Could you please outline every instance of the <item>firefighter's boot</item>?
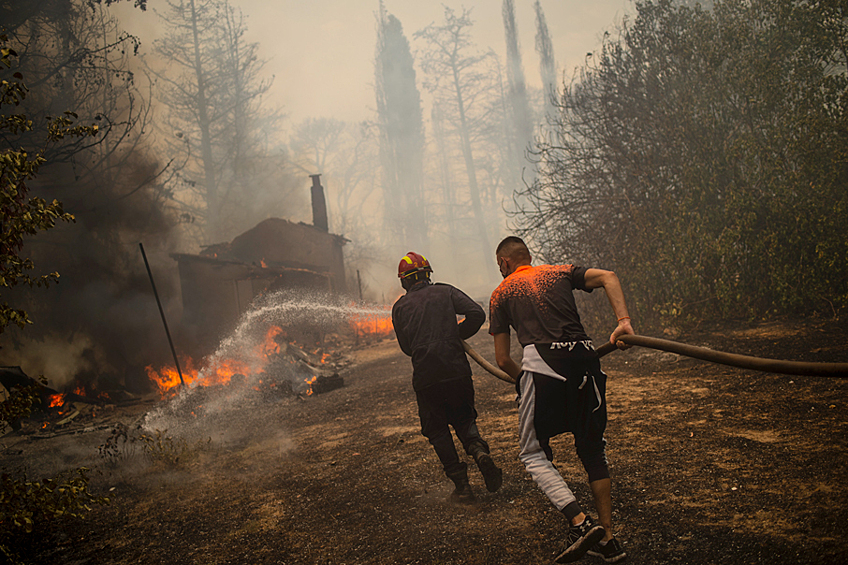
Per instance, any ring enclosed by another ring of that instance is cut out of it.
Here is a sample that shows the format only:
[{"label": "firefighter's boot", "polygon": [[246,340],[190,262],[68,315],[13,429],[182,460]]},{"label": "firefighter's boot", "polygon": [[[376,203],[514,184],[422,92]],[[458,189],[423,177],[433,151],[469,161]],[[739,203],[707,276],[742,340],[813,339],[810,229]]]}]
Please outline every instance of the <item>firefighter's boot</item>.
[{"label": "firefighter's boot", "polygon": [[478,468],[483,476],[488,492],[495,492],[502,486],[502,470],[497,466],[489,453],[488,446],[482,442],[474,442],[469,446],[468,453],[473,457]]},{"label": "firefighter's boot", "polygon": [[468,504],[475,502],[476,498],[470,486],[467,474],[467,468],[446,473],[448,477],[454,483],[455,487],[449,498],[450,501],[455,503]]}]

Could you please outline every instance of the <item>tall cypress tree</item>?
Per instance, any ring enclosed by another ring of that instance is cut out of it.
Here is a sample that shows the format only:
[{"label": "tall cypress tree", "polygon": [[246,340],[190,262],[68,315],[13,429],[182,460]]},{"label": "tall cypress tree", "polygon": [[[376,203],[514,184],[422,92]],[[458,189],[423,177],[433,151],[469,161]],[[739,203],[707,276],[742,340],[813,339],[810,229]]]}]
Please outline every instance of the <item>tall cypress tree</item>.
[{"label": "tall cypress tree", "polygon": [[502,11],[504,23],[507,52],[507,69],[509,106],[512,113],[514,150],[517,156],[522,156],[525,147],[532,137],[533,130],[531,109],[529,105],[517,31],[515,17],[513,0],[504,0]]},{"label": "tall cypress tree", "polygon": [[544,13],[539,0],[534,3],[534,8],[536,16],[536,28],[535,47],[540,59],[540,71],[543,87],[545,116],[553,116],[555,112],[554,99],[556,95],[556,66],[553,47]]},{"label": "tall cypress tree", "polygon": [[395,16],[387,13],[381,0],[378,15],[378,36],[375,66],[375,87],[385,203],[386,223],[392,235],[392,241],[402,242],[402,246],[422,249],[427,240],[426,204],[424,200],[422,176],[424,147],[425,142],[420,93],[417,87],[412,54],[400,22]]}]

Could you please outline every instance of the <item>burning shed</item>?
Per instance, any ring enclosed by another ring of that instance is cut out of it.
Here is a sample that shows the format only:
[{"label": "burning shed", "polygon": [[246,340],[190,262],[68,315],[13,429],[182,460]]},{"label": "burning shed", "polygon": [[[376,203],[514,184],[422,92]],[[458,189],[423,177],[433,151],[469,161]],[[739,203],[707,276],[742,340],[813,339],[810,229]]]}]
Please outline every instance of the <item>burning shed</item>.
[{"label": "burning shed", "polygon": [[232,327],[254,298],[261,293],[283,289],[309,289],[341,294],[346,292],[343,247],[348,240],[341,236],[329,233],[323,191],[317,175],[312,175],[313,225],[276,218],[268,218],[229,242],[206,247],[197,255],[180,253],[170,255],[178,262],[183,303],[183,325],[194,333],[201,347],[214,345]]}]

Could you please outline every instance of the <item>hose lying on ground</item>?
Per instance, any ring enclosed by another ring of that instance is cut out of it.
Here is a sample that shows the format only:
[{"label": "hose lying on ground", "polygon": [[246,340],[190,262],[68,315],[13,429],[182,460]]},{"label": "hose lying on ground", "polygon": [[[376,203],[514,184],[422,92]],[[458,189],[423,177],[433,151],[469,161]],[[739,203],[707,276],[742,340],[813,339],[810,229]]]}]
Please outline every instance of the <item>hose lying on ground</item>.
[{"label": "hose lying on ground", "polygon": [[[848,378],[848,363],[830,363],[789,361],[734,354],[657,338],[638,335],[620,335],[620,340],[628,344],[670,352],[715,363],[767,372],[797,375]],[[616,349],[612,344],[608,343],[596,350],[600,357]]]},{"label": "hose lying on ground", "polygon": [[[785,361],[729,353],[657,338],[638,335],[625,335],[618,338],[626,344],[660,350],[725,365],[767,372],[796,375],[848,378],[848,363],[828,363]],[[507,382],[514,383],[513,379],[503,371],[493,366],[463,341],[463,346],[468,354],[485,369],[498,378]],[[613,344],[607,343],[596,349],[599,358],[617,349]]]}]

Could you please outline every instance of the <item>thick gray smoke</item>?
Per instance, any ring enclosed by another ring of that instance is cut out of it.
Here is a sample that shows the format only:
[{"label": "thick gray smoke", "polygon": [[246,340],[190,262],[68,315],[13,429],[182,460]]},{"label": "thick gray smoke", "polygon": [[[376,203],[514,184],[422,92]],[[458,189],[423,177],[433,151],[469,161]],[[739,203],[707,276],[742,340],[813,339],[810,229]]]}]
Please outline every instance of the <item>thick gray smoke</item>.
[{"label": "thick gray smoke", "polygon": [[[120,183],[96,176],[85,183],[67,182],[67,177],[49,172],[33,185],[33,193],[48,198],[60,198],[68,211],[76,216],[76,222],[38,235],[27,243],[24,253],[33,259],[37,272],[59,271],[60,281],[48,288],[20,289],[12,297],[25,306],[34,322],[24,330],[10,328],[5,336],[1,363],[20,366],[30,375],[44,374],[52,386],[60,389],[72,383],[102,389],[118,386],[140,391],[148,386],[142,370],[146,364],[165,360],[169,351],[156,304],[137,243],[144,240],[156,274],[158,288],[173,322],[179,322],[178,309],[172,306],[179,297],[175,264],[166,254],[177,245],[172,239],[173,223],[159,201],[155,184],[142,184],[158,169],[155,162],[144,163],[140,157],[134,168],[125,171]],[[130,195],[126,189],[134,183],[141,186]]]}]

